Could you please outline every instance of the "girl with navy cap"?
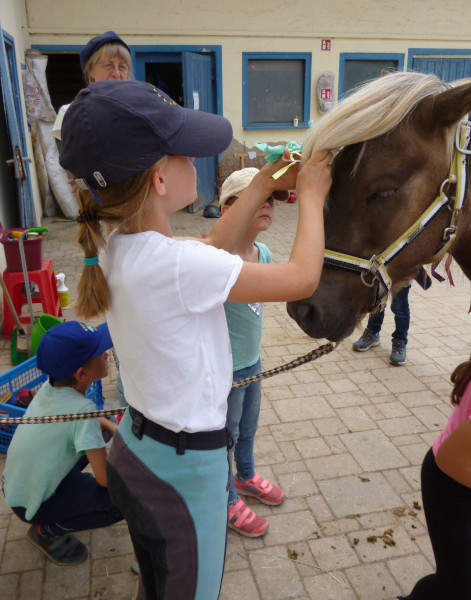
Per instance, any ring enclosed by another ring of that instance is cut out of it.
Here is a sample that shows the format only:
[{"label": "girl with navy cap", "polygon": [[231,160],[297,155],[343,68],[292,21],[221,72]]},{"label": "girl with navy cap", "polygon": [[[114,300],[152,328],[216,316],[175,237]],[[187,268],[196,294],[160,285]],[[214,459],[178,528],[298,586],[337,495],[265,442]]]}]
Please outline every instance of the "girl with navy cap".
[{"label": "girl with navy cap", "polygon": [[[223,304],[227,299],[240,302],[295,300],[313,294],[322,270],[324,246],[323,223],[324,199],[330,186],[330,151],[319,152],[299,171],[295,162],[276,180],[272,176],[289,163],[281,161],[264,167],[241,195],[229,218],[220,217],[205,240],[183,240],[172,237],[171,215],[192,203],[196,196],[196,173],[192,159],[222,153],[232,141],[232,125],[223,117],[180,107],[160,90],[144,82],[97,82],[80,92],[64,117],[61,165],[73,173],[80,188],[78,241],[85,253],[77,310],[88,316],[105,314],[120,362],[120,372],[129,406],[116,432],[108,459],[108,484],[111,497],[127,521],[141,572],[137,600],[216,600],[219,596],[225,557],[229,468],[227,450],[232,444],[225,427],[228,395],[232,381],[232,356]],[[258,208],[274,190],[298,188],[300,222],[288,264],[246,263],[231,253]],[[106,247],[106,273],[100,268],[98,250]],[[115,228],[106,241],[102,236],[102,222]]]}]

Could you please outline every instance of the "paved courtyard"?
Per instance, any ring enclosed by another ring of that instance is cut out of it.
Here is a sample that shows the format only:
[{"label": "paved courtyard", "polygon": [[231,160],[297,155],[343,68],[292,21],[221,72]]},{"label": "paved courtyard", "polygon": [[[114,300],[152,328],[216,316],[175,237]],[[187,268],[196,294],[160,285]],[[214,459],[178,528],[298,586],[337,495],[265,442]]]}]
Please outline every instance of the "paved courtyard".
[{"label": "paved courtyard", "polygon": [[[449,375],[456,365],[470,356],[471,315],[467,315],[471,297],[471,284],[455,269],[455,287],[435,281],[427,292],[414,283],[410,292],[411,322],[407,364],[402,367],[389,366],[390,336],[393,329],[392,312],[387,307],[381,346],[359,355],[350,348],[360,329],[333,352],[315,362],[265,380],[260,424],[256,442],[256,464],[261,474],[281,486],[287,495],[284,503],[275,509],[248,499],[258,513],[268,519],[271,527],[265,537],[251,540],[229,530],[226,567],[220,600],[393,600],[397,594],[407,593],[416,580],[433,569],[433,557],[421,507],[420,472],[421,461],[451,412]],[[89,547],[89,560],[76,567],[57,567],[25,540],[26,526],[12,514],[0,495],[0,600],[131,600],[136,577],[131,570],[132,547],[125,524],[77,534]],[[325,341],[308,339],[287,316],[284,305],[266,305],[262,356],[264,369],[275,367],[307,352]],[[50,228],[43,244],[43,257],[52,259],[56,272],[65,272],[73,307],[63,314],[68,319],[75,318],[73,306],[83,255],[74,242],[76,224],[47,218],[43,224]],[[280,204],[272,228],[260,238],[272,249],[275,262],[287,260],[296,224],[297,204]],[[214,221],[182,211],[174,217],[174,235],[198,235],[209,230]],[[114,388],[116,370],[113,363],[104,386],[107,407],[117,406]],[[11,369],[9,340],[0,335],[0,373]],[[3,471],[4,455],[0,453],[0,467]]]}]

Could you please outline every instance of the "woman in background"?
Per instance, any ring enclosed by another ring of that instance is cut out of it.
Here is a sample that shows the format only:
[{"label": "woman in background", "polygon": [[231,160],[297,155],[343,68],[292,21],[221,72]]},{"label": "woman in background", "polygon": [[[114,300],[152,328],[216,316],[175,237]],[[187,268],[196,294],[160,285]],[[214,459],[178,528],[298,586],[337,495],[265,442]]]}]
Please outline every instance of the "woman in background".
[{"label": "woman in background", "polygon": [[[131,55],[130,50],[126,43],[113,31],[108,31],[91,39],[83,48],[80,53],[80,64],[84,79],[87,86],[94,82],[112,79],[117,80],[128,80],[133,79]],[[59,110],[52,131],[53,135],[59,140],[61,140],[61,128],[63,118],[70,104],[65,104]]]}]

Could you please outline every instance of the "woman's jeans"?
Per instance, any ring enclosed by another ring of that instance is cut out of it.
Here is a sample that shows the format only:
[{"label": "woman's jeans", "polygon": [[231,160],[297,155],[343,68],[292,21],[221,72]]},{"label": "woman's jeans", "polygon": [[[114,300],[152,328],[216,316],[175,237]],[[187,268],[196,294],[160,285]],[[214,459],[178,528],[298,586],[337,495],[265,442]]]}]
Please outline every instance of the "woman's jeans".
[{"label": "woman's jeans", "polygon": [[[230,453],[230,464],[232,470],[232,456],[234,456],[239,479],[244,481],[252,478],[255,474],[254,459],[254,442],[258,424],[261,401],[261,380],[238,388],[233,388],[228,397],[227,426],[233,436],[235,444]],[[233,372],[233,381],[239,381],[261,372],[261,361],[259,360],[254,365]],[[231,472],[228,504],[234,503],[238,498],[234,483],[234,479]]]},{"label": "woman's jeans", "polygon": [[[408,298],[410,287],[410,285],[403,288],[393,296],[391,304],[391,309],[394,315],[395,323],[395,329],[392,335],[393,339],[401,340],[407,343],[408,337],[408,332],[410,321],[410,314]],[[380,333],[384,318],[384,310],[373,314],[370,314],[366,328],[374,334]]]}]

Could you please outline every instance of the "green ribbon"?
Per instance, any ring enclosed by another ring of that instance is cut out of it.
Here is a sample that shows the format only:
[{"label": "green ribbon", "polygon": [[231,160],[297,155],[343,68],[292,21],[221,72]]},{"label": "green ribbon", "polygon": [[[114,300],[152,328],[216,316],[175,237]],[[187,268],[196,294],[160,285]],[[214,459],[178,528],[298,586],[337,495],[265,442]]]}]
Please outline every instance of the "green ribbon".
[{"label": "green ribbon", "polygon": [[284,150],[286,147],[290,153],[290,162],[275,173],[272,176],[275,180],[279,178],[294,164],[301,161],[302,144],[293,141],[286,143],[286,146],[281,145],[275,146],[269,146],[268,144],[256,142],[254,145],[266,154],[265,159],[269,164],[271,164],[283,158]]}]

